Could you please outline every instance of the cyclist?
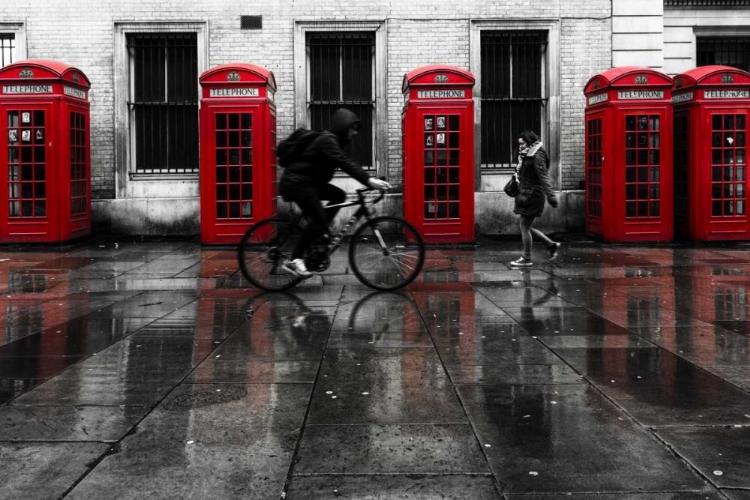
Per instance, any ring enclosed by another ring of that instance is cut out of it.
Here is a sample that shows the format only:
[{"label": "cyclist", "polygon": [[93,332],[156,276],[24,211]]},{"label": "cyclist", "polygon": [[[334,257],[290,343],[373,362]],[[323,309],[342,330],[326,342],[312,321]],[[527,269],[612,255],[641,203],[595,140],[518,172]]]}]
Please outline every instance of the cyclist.
[{"label": "cyclist", "polygon": [[366,186],[377,189],[390,189],[391,185],[387,182],[370,176],[360,165],[345,154],[344,148],[359,131],[360,121],[356,114],[347,109],[341,108],[334,113],[328,130],[324,131],[307,147],[298,160],[285,167],[278,185],[279,192],[285,201],[296,203],[309,221],[292,253],[291,258],[282,263],[282,268],[301,277],[309,277],[313,274],[306,268],[303,258],[304,253],[318,234],[325,240],[329,240],[329,225],[340,208],[325,209],[321,200],[326,200],[332,205],[343,203],[346,199],[346,192],[329,183],[337,167]]}]

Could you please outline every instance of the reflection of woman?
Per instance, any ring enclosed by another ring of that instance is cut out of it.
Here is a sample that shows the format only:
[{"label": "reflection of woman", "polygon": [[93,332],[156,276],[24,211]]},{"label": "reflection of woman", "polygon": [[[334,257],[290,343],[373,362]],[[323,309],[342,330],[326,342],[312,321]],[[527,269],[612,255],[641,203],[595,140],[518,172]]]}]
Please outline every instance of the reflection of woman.
[{"label": "reflection of woman", "polygon": [[558,198],[552,190],[547,171],[549,167],[549,158],[537,135],[531,131],[524,131],[519,134],[518,139],[519,150],[517,171],[519,186],[519,192],[515,199],[514,213],[520,216],[519,222],[523,244],[523,256],[510,263],[514,267],[532,267],[531,255],[533,240],[532,234],[545,243],[549,253],[550,260],[555,260],[561,244],[553,241],[537,229],[531,228],[535,219],[543,214],[546,199],[552,207],[558,207]]}]

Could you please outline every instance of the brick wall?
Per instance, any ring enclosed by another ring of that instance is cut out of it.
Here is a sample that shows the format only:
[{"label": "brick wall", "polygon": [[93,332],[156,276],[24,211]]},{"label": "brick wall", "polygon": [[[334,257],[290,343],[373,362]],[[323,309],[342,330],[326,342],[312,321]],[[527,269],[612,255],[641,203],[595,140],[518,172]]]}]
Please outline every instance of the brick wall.
[{"label": "brick wall", "polygon": [[[276,98],[280,138],[289,133],[294,125],[294,93],[293,20],[385,20],[387,32],[388,168],[390,177],[400,183],[401,153],[400,113],[403,101],[400,90],[404,73],[418,66],[437,63],[454,65],[470,71],[469,31],[471,19],[559,20],[561,28],[560,52],[561,64],[561,184],[564,189],[576,189],[583,178],[583,101],[581,89],[590,76],[611,66],[611,4],[609,0],[591,0],[587,2],[513,0],[501,2],[466,0],[459,2],[436,2],[432,0],[370,0],[366,1],[302,0],[249,1],[237,2],[226,0],[158,1],[69,0],[64,2],[18,1],[0,3],[0,23],[25,21],[29,58],[59,60],[80,68],[91,79],[92,129],[92,190],[94,198],[114,198],[114,161],[113,26],[116,21],[208,21],[209,66],[234,61],[248,61],[273,70],[279,86]],[[239,30],[239,15],[263,15],[263,29],[258,31]]]}]

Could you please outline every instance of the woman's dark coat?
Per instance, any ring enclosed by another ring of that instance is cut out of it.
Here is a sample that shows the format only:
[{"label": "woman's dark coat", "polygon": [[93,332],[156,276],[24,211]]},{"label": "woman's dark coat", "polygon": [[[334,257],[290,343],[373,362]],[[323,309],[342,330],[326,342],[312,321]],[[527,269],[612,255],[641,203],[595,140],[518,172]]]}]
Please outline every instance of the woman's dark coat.
[{"label": "woman's dark coat", "polygon": [[548,174],[549,162],[549,158],[546,152],[543,148],[539,148],[533,156],[526,156],[523,160],[522,164],[518,172],[519,192],[515,199],[514,213],[520,215],[537,217],[541,216],[545,205],[545,200],[554,196]]}]

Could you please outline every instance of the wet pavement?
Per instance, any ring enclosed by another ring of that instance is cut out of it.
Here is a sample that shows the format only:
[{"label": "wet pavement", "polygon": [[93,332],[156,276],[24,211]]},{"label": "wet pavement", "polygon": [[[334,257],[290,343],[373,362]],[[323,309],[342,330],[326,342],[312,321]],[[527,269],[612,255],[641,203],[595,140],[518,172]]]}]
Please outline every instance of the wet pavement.
[{"label": "wet pavement", "polygon": [[404,291],[377,293],[361,285],[349,271],[344,252],[334,255],[331,269],[287,293],[265,294],[250,287],[238,272],[234,250],[201,247],[195,240],[146,241],[133,238],[30,248],[0,247],[0,499],[206,498],[235,499],[397,499],[750,500],[750,243],[700,245],[618,246],[583,240],[566,242],[556,263],[548,263],[538,249],[533,270],[512,270],[508,263],[519,255],[520,241],[483,241],[475,248],[430,248],[423,275]]}]

